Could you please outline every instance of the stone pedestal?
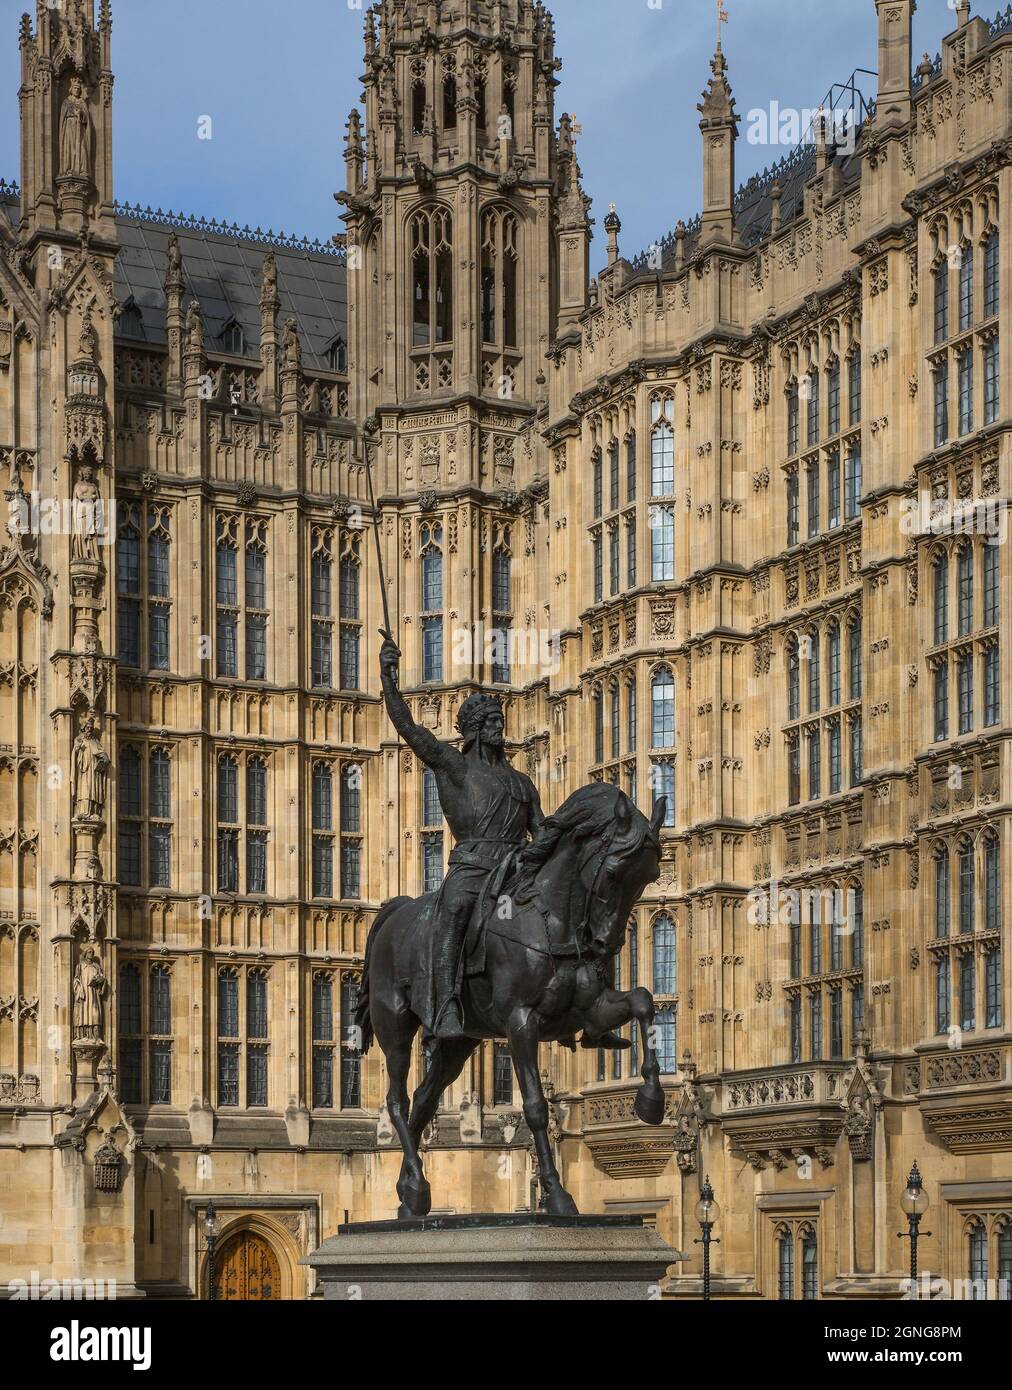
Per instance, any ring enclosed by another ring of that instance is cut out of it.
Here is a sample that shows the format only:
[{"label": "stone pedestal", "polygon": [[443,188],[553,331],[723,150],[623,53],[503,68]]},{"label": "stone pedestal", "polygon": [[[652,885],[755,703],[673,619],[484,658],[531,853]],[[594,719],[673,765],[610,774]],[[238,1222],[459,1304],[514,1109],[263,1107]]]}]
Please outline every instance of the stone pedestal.
[{"label": "stone pedestal", "polygon": [[326,1301],[389,1300],[443,1301],[544,1300],[643,1301],[658,1297],[659,1286],[669,1267],[686,1257],[668,1246],[655,1231],[644,1227],[639,1216],[584,1216],[556,1217],[540,1214],[434,1216],[415,1220],[356,1223],[343,1226],[302,1262],[315,1269]]}]

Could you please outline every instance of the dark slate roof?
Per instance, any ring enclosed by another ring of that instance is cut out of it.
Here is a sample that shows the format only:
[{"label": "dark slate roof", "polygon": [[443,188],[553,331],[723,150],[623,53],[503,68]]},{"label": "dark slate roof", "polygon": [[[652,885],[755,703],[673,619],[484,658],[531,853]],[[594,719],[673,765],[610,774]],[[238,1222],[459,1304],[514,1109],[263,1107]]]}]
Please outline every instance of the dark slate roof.
[{"label": "dark slate roof", "polygon": [[[802,212],[805,186],[816,174],[816,146],[812,143],[804,143],[771,167],[754,176],[738,188],[735,198],[735,221],[738,234],[745,246],[755,245],[769,235],[772,221],[772,186],[778,180],[781,188],[781,226],[785,227]],[[856,154],[839,156],[844,188],[860,178],[861,161]],[[676,238],[673,230],[659,240],[663,270],[674,269]],[[702,220],[698,215],[686,225],[685,252],[687,259],[693,252]],[[632,269],[639,271],[647,268],[649,248],[631,261]]]},{"label": "dark slate roof", "polygon": [[[166,340],[164,284],[169,236],[175,231],[179,241],[187,290],[183,307],[193,296],[199,300],[205,323],[205,341],[208,351],[224,350],[218,336],[233,319],[241,327],[249,356],[258,355],[261,325],[259,302],[264,258],[272,250],[276,259],[280,309],[278,330],[288,316],[297,317],[305,367],[310,370],[327,368],[326,352],[337,336],[347,341],[346,265],[344,255],[333,246],[206,221],[120,206],[117,210],[117,227],[121,250],[116,263],[116,293],[121,305],[135,304],[139,313],[139,329],[121,318],[120,334],[163,346]],[[15,228],[19,217],[17,186],[0,181],[0,213]]]},{"label": "dark slate roof", "polygon": [[[205,343],[210,353],[221,347],[218,337],[233,319],[241,327],[249,356],[258,354],[261,327],[260,298],[263,263],[268,252],[275,252],[280,306],[279,324],[293,314],[298,321],[304,364],[308,369],[327,368],[326,351],[337,336],[347,339],[346,265],[342,255],[317,243],[258,236],[248,230],[167,217],[164,221],[141,211],[121,207],[117,212],[117,229],[121,248],[116,267],[116,291],[120,304],[136,303],[145,341],[165,343],[165,279],[168,239],[174,231],[179,240],[187,291],[184,304],[193,296],[199,300],[205,323]],[[120,330],[130,332],[121,319]]]}]

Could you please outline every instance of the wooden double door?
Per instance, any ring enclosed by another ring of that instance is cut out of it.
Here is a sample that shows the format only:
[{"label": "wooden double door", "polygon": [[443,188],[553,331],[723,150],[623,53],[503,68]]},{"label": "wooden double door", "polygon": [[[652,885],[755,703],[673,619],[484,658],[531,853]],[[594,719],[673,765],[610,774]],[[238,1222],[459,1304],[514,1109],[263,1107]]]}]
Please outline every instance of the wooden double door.
[{"label": "wooden double door", "polygon": [[279,1258],[267,1240],[256,1232],[244,1231],[236,1234],[225,1242],[215,1257],[215,1293],[218,1301],[276,1301],[282,1298]]}]

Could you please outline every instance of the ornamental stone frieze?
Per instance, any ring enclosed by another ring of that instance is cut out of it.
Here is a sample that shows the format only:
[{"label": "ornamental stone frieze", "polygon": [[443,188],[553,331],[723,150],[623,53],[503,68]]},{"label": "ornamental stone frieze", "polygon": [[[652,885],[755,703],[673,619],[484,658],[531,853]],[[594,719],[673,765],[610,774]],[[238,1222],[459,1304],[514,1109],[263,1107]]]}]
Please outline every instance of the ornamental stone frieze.
[{"label": "ornamental stone frieze", "polygon": [[585,1096],[583,1108],[583,1136],[595,1164],[611,1177],[658,1177],[669,1164],[673,1151],[674,1116],[668,1111],[661,1126],[648,1129],[639,1122],[634,1112],[636,1086],[630,1082],[610,1087],[606,1092],[592,1092]]}]

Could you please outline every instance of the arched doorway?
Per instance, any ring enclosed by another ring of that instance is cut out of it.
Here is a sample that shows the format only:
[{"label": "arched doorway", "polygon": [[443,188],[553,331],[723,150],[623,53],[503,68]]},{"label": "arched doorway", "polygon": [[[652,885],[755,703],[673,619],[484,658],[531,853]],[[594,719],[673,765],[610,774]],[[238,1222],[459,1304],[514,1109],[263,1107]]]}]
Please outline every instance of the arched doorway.
[{"label": "arched doorway", "polygon": [[261,1234],[244,1229],[225,1241],[215,1259],[215,1294],[218,1301],[279,1301],[282,1297],[280,1262],[278,1256],[268,1241]]}]

